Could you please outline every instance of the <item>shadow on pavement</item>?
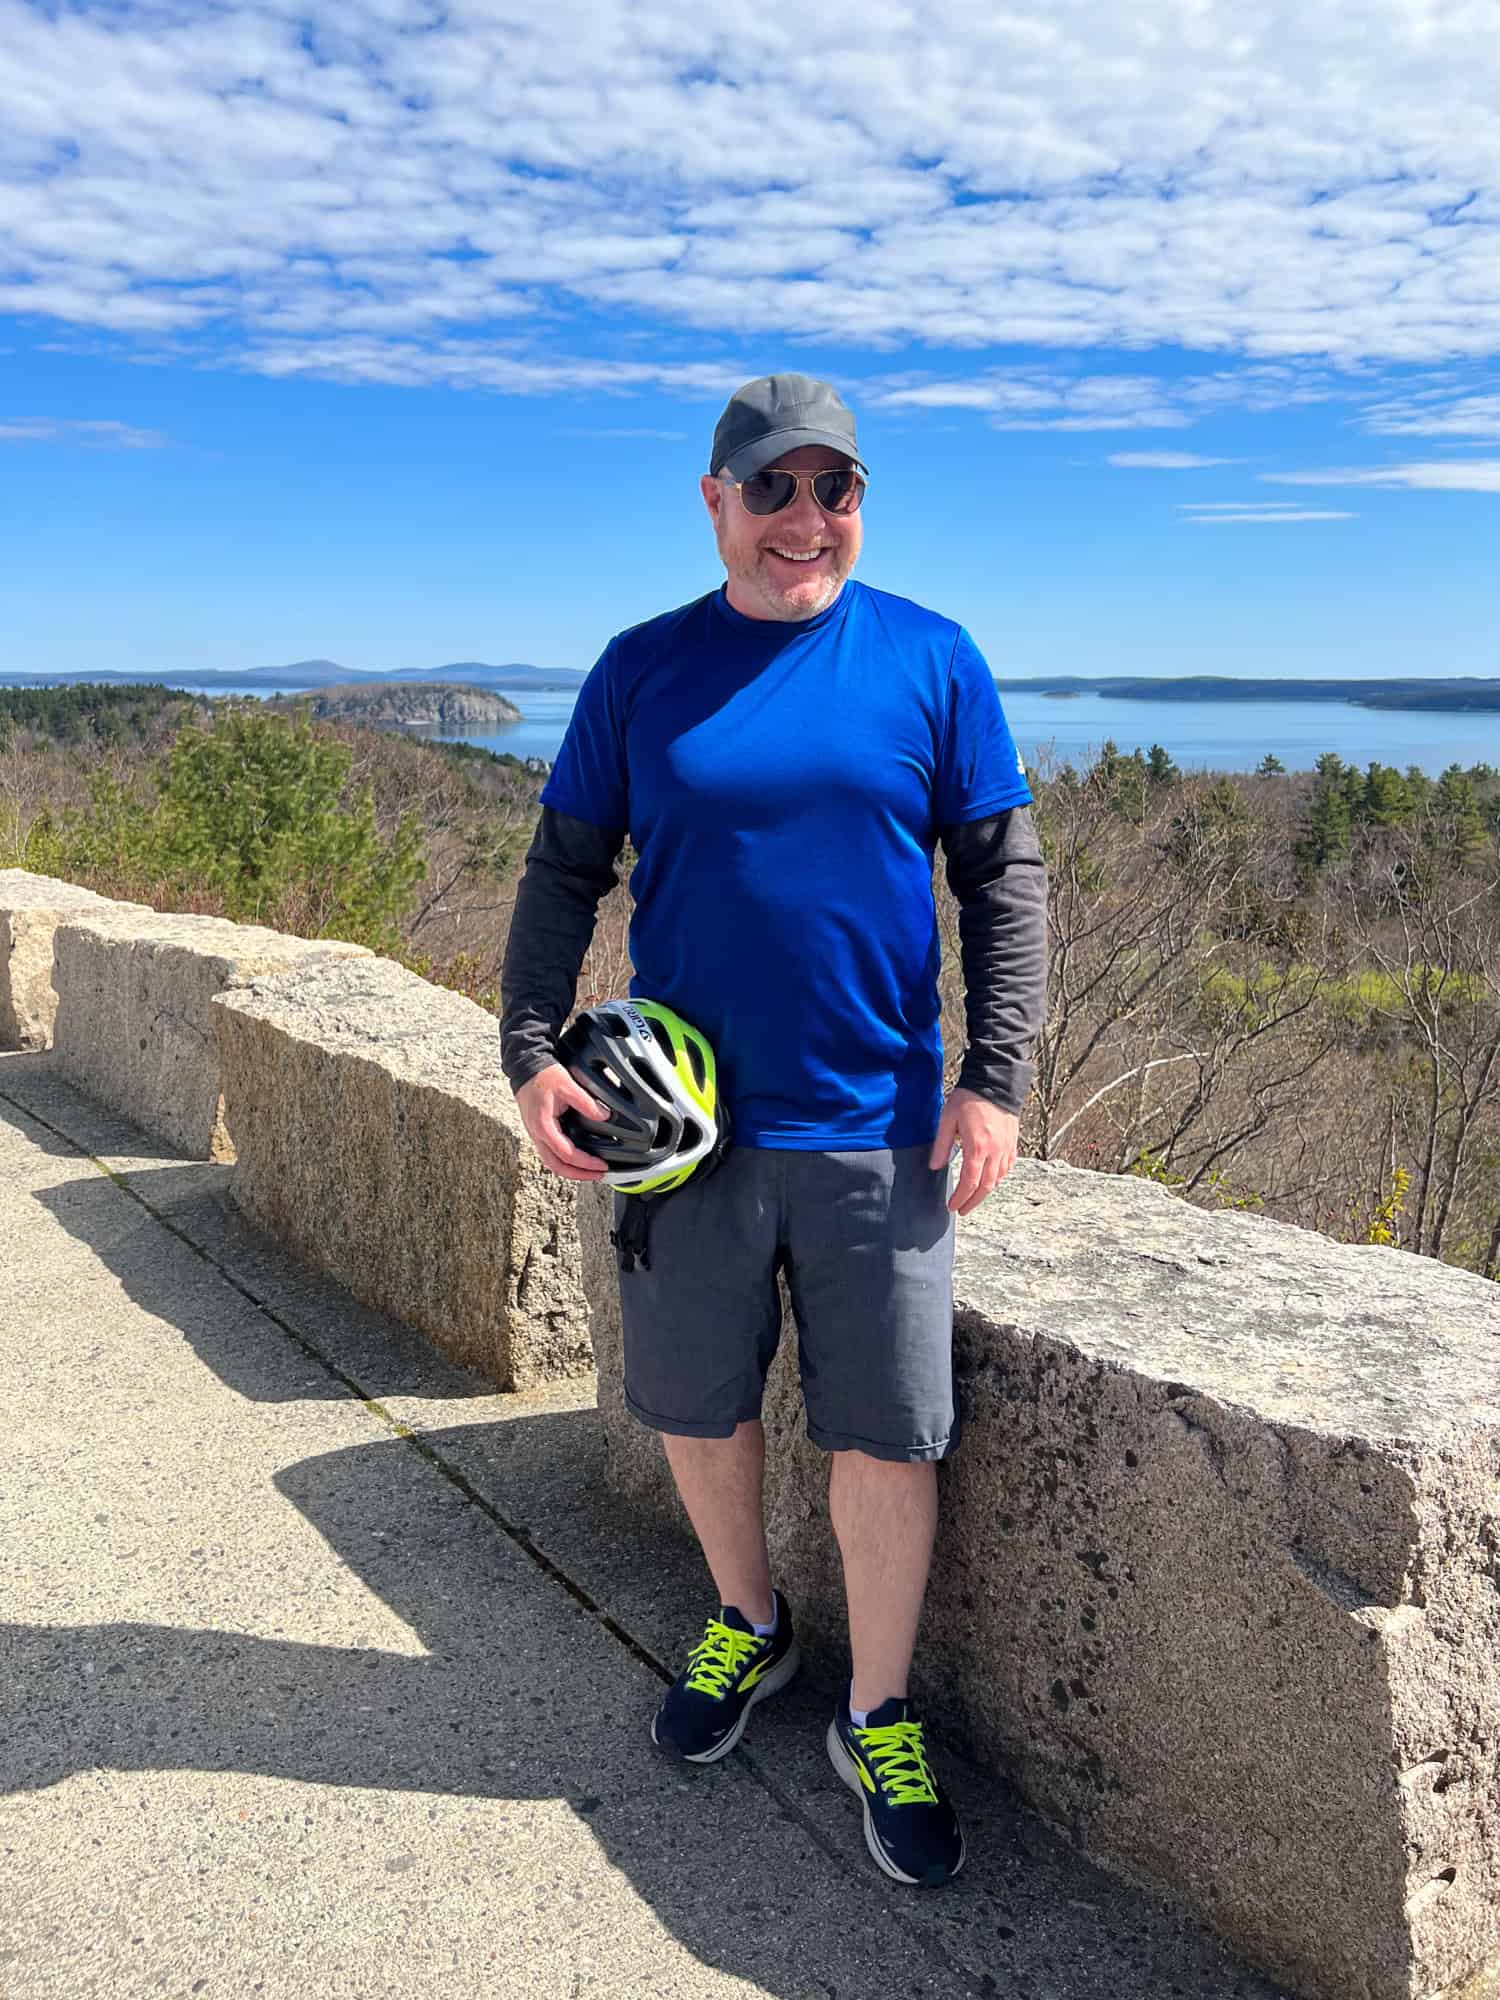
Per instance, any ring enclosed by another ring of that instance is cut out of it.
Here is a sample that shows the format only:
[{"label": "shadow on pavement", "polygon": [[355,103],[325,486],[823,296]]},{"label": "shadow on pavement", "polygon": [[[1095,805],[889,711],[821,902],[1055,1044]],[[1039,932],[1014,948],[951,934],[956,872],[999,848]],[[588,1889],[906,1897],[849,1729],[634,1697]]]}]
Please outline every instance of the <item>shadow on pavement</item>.
[{"label": "shadow on pavement", "polygon": [[[276,1319],[305,1332],[337,1367],[356,1360],[362,1393],[379,1399],[406,1396],[459,1400],[494,1395],[496,1386],[451,1364],[419,1334],[391,1317],[360,1306],[340,1287],[249,1226],[227,1196],[231,1168],[190,1162],[133,1168],[124,1177],[132,1201],[115,1182],[97,1171],[36,1192],[36,1198],[70,1234],[93,1250],[137,1306],[179,1329],[201,1360],[227,1387],[257,1403],[341,1398],[348,1392],[325,1368],[288,1369],[284,1331],[277,1337]],[[225,1311],[225,1278],[272,1319],[249,1327],[246,1313]],[[187,1258],[162,1256],[163,1221],[201,1255]],[[49,1150],[76,1160],[79,1148],[55,1140]],[[41,1130],[27,1118],[23,1127],[29,1137]],[[8,1107],[0,1107],[0,1117],[16,1118]]]},{"label": "shadow on pavement", "polygon": [[[87,1105],[98,1138],[108,1143],[94,1148],[121,1159],[160,1159],[166,1149],[161,1141],[154,1139],[113,1112],[88,1100],[61,1076],[54,1051],[0,1050],[0,1119],[16,1126],[43,1152],[60,1157],[76,1157],[79,1147],[41,1123],[55,1107]],[[24,1119],[17,1116],[17,1109],[36,1113]]]},{"label": "shadow on pavement", "polygon": [[[823,1992],[852,1996],[883,1992],[881,1964],[905,1971],[897,1991],[976,1993],[984,1985],[955,1980],[916,1941],[875,1934],[865,1892],[854,1886],[856,1941],[831,1952],[837,1980],[813,1981],[809,1967],[839,1930],[808,1908],[808,1870],[828,1871],[814,1838],[773,1809],[744,1767],[686,1774],[650,1746],[645,1727],[660,1685],[601,1625],[533,1567],[398,1440],[318,1456],[288,1469],[275,1484],[427,1648],[421,1656],[126,1623],[68,1629],[0,1626],[5,1669],[0,1705],[0,1790],[35,1790],[87,1769],[244,1772],[342,1789],[365,1787],[496,1800],[564,1800],[662,1924],[702,1962],[786,2000]],[[542,1903],[564,1924],[567,1891],[556,1880],[567,1861],[521,1828],[492,1849],[497,1904]],[[289,1627],[316,1622],[318,1579],[287,1578]],[[385,1858],[372,1838],[372,1888]]]},{"label": "shadow on pavement", "polygon": [[[284,1467],[273,1483],[330,1551],[274,1581],[279,1622],[298,1639],[151,1623],[0,1627],[0,1791],[35,1792],[88,1769],[246,1773],[358,1792],[360,1788],[493,1801],[563,1801],[637,1897],[699,1962],[778,2000],[885,2000],[886,1995],[1002,1995],[1017,2000],[1277,2000],[1278,1992],[1159,1899],[1124,1888],[1070,1855],[991,1778],[946,1759],[971,1838],[971,1862],[959,1882],[937,1896],[903,1896],[866,1862],[856,1810],[821,1752],[827,1693],[799,1684],[759,1713],[745,1750],[703,1772],[668,1761],[650,1745],[646,1727],[663,1685],[651,1657],[673,1658],[699,1628],[706,1590],[700,1564],[660,1525],[628,1514],[603,1483],[600,1427],[592,1410],[537,1415],[447,1363],[407,1328],[363,1308],[244,1225],[224,1200],[225,1170],[190,1162],[129,1169],[130,1191],[92,1169],[34,1195],[73,1238],[87,1245],[136,1304],[182,1337],[217,1379],[256,1405],[349,1398],[486,1399],[486,1419],[319,1454]],[[497,1907],[534,1902],[563,1934],[574,1887],[518,1816],[504,1821],[491,1863]],[[415,1653],[343,1644],[337,1600],[348,1571],[414,1635]],[[76,1146],[2,1110],[50,1155],[133,1158],[63,1104]]]},{"label": "shadow on pavement", "polygon": [[[937,1897],[895,1893],[866,1867],[856,1816],[820,1756],[824,1695],[796,1688],[760,1714],[749,1750],[703,1772],[669,1762],[649,1742],[646,1726],[662,1685],[597,1619],[530,1563],[461,1492],[397,1439],[320,1455],[288,1467],[274,1482],[336,1554],[417,1636],[422,1656],[149,1625],[1,1629],[0,1791],[37,1790],[87,1768],[245,1772],[341,1788],[375,1787],[474,1798],[564,1800],[659,1921],[703,1963],[783,2000],[823,1994],[854,2000],[891,1993],[992,1994],[1040,2000],[1274,1999],[1277,1991],[1158,1904],[1049,1854],[1050,1839],[975,1772],[962,1773],[957,1791],[975,1852],[965,1876]],[[529,1459],[588,1465],[596,1420],[586,1411],[470,1427],[453,1440],[506,1431]],[[497,1844],[495,1882],[510,1895],[532,1869],[549,1898],[555,1862]],[[287,1624],[314,1622],[316,1581],[287,1577]],[[600,1529],[613,1503],[595,1488]],[[426,1442],[443,1455],[443,1432]]]}]

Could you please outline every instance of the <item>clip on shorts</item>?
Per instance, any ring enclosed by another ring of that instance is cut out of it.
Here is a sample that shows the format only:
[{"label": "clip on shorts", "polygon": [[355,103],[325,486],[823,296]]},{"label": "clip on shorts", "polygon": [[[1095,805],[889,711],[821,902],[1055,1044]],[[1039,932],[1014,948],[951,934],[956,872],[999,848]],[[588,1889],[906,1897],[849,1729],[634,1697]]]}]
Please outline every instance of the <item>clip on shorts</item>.
[{"label": "clip on shorts", "polygon": [[[777,1270],[785,1269],[799,1334],[799,1357],[809,1439],[825,1450],[857,1450],[881,1459],[916,1461],[940,1459],[956,1447],[958,1427],[952,1369],[952,1277],[954,1218],[947,1209],[949,1171],[927,1166],[931,1144],[890,1150],[819,1152],[731,1147],[718,1169],[700,1185],[691,1180],[662,1202],[651,1220],[650,1263],[620,1274],[626,1404],[639,1420],[660,1432],[720,1438],[760,1415],[764,1383],[782,1329]],[[615,1196],[615,1226],[620,1227],[625,1197]]]}]

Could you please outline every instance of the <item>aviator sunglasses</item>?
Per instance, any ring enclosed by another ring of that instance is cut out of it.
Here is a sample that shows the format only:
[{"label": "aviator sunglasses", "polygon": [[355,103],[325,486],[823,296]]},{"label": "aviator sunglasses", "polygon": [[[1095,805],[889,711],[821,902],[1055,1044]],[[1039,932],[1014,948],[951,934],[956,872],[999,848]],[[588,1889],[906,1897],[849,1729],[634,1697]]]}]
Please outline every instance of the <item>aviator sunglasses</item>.
[{"label": "aviator sunglasses", "polygon": [[742,482],[722,477],[724,483],[737,488],[746,511],[755,516],[773,515],[793,503],[803,481],[807,481],[819,507],[829,515],[850,515],[860,508],[867,483],[863,474],[855,467],[845,466],[811,472],[800,472],[771,468],[760,471]]}]

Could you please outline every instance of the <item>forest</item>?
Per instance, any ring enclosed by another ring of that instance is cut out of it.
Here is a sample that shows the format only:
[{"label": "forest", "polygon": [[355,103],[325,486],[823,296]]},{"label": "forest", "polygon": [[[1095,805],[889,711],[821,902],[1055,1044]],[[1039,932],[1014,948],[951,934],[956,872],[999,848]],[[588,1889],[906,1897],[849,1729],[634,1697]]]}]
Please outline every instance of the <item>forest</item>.
[{"label": "forest", "polygon": [[[1049,873],[1050,993],[1022,1135],[1023,1151],[1097,1170],[1146,1176],[1194,1203],[1276,1217],[1352,1242],[1388,1245],[1500,1278],[1500,772],[1483,762],[1430,777],[1417,768],[1352,767],[1330,752],[1310,772],[1288,773],[1269,755],[1251,776],[1182,774],[1161,746],[1126,752],[1107,742],[1086,766],[1044,760],[1030,772]],[[367,943],[494,1010],[514,888],[537,815],[545,764],[233,703],[207,703],[158,689],[0,690],[0,863],[67,877],[110,895]],[[605,902],[579,985],[580,1006],[622,991],[628,978],[629,854],[623,882]],[[957,914],[937,866],[934,876],[950,1081],[963,1052]]]}]

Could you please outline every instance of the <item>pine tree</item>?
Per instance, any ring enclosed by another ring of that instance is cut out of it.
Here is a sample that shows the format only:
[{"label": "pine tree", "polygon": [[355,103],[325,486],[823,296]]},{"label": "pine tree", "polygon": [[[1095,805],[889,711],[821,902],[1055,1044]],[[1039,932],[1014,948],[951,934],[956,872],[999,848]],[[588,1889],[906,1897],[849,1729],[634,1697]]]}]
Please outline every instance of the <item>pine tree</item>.
[{"label": "pine tree", "polygon": [[1474,866],[1488,850],[1488,835],[1474,780],[1455,763],[1445,769],[1432,793],[1431,808],[1438,818],[1442,837],[1460,864],[1465,867]]},{"label": "pine tree", "polygon": [[1350,778],[1358,788],[1359,801],[1363,802],[1363,778],[1356,767],[1345,767],[1337,753],[1328,752],[1319,757],[1315,770],[1315,781],[1295,850],[1302,866],[1314,872],[1347,850],[1355,814]]},{"label": "pine tree", "polygon": [[1394,767],[1382,765],[1372,760],[1368,767],[1363,786],[1363,796],[1356,817],[1364,824],[1379,827],[1394,826],[1411,817],[1414,810],[1414,803],[1404,779]]}]

